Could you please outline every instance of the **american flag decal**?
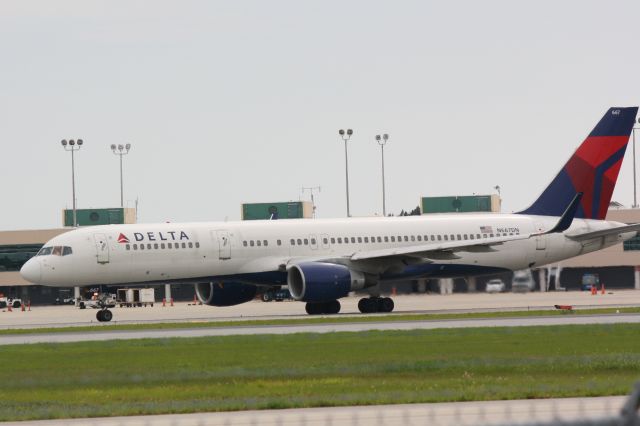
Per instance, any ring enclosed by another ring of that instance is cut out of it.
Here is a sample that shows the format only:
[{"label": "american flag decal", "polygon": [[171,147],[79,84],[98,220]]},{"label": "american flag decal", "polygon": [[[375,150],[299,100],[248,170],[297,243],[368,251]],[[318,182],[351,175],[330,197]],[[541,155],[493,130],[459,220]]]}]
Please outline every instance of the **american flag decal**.
[{"label": "american flag decal", "polygon": [[481,233],[493,233],[493,229],[492,226],[480,226],[480,229]]},{"label": "american flag decal", "polygon": [[123,234],[121,232],[118,238],[118,242],[121,243],[129,243],[129,239]]}]

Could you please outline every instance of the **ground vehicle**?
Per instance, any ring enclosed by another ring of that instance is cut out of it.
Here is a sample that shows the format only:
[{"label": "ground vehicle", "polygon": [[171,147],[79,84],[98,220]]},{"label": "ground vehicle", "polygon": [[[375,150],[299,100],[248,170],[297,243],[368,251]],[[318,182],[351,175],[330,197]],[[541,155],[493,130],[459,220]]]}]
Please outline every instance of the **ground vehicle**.
[{"label": "ground vehicle", "polygon": [[83,300],[79,301],[78,306],[80,309],[91,308],[95,309],[112,308],[116,306],[116,301],[113,295],[107,294],[94,295],[90,300]]},{"label": "ground vehicle", "polygon": [[535,286],[535,282],[532,275],[530,269],[515,271],[513,276],[512,283],[512,291],[519,293],[525,293],[534,290]]},{"label": "ground vehicle", "polygon": [[75,304],[75,300],[73,297],[69,297],[61,298],[59,297],[55,299],[54,303],[55,305],[68,304],[73,305]]},{"label": "ground vehicle", "polygon": [[582,275],[581,289],[584,291],[590,291],[594,285],[598,289],[600,285],[599,275],[594,273],[586,273]]},{"label": "ground vehicle", "polygon": [[282,301],[286,299],[292,300],[290,291],[286,288],[282,289],[270,290],[264,292],[261,299],[265,302],[276,301]]},{"label": "ground vehicle", "polygon": [[0,297],[0,308],[5,308],[9,306],[13,308],[20,308],[22,304],[22,300],[18,298],[14,298]]},{"label": "ground vehicle", "polygon": [[155,301],[155,288],[125,288],[117,290],[117,296],[116,300],[120,307],[140,307],[148,305],[152,307]]},{"label": "ground vehicle", "polygon": [[492,279],[486,282],[486,292],[491,293],[495,293],[504,292],[506,288],[505,283],[500,279]]}]

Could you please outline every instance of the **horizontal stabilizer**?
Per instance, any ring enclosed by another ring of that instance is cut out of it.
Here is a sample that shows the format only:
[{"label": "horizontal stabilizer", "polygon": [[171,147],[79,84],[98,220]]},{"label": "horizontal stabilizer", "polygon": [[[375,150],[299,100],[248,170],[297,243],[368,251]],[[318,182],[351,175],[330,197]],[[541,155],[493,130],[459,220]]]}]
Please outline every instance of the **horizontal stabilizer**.
[{"label": "horizontal stabilizer", "polygon": [[634,224],[601,230],[575,234],[567,234],[566,237],[576,241],[582,241],[612,235],[616,235],[624,233],[635,232],[640,231],[640,223],[636,223],[638,224]]}]

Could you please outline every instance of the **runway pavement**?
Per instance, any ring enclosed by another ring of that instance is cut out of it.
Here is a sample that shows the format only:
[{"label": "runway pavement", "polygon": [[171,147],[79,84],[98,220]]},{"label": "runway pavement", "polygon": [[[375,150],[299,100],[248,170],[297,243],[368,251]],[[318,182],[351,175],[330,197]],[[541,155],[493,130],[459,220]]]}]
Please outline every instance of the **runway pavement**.
[{"label": "runway pavement", "polygon": [[[393,297],[396,306],[394,313],[478,312],[483,311],[553,309],[554,304],[572,305],[577,309],[593,307],[640,306],[640,290],[617,290],[603,295],[592,296],[589,292],[538,292],[521,294],[507,293],[497,294],[475,293],[458,293],[450,295],[428,294],[402,295]],[[216,307],[178,303],[172,307],[162,307],[162,303],[156,303],[154,307],[140,308],[112,308],[114,316],[112,323],[136,323],[238,320],[273,318],[307,318],[303,303],[290,301],[266,303],[258,300],[231,307]],[[72,306],[33,306],[30,312],[17,310],[10,312],[6,309],[0,310],[0,329],[63,326],[84,326],[98,323],[95,316],[96,311],[92,309],[81,310]],[[348,297],[340,300],[342,306],[341,315],[360,316],[357,306],[360,297]]]},{"label": "runway pavement", "polygon": [[17,422],[2,423],[7,426],[59,426],[63,425],[78,426],[224,426],[257,425],[265,426],[306,425],[354,426],[359,425],[431,425],[435,426],[464,425],[507,425],[551,421],[555,424],[564,421],[591,420],[618,416],[626,397],[573,398],[536,400],[495,401],[367,406],[272,410],[145,416]]},{"label": "runway pavement", "polygon": [[249,326],[238,325],[208,328],[169,329],[153,330],[100,330],[92,331],[36,334],[4,335],[0,337],[0,345],[44,343],[61,343],[91,341],[118,340],[153,338],[187,338],[211,336],[247,335],[266,334],[325,333],[334,332],[355,332],[375,330],[404,330],[483,327],[507,327],[596,324],[640,323],[640,314],[609,314],[607,315],[568,315],[548,317],[481,318],[467,319],[378,322],[359,322],[354,318],[355,322],[343,323],[281,325]]}]

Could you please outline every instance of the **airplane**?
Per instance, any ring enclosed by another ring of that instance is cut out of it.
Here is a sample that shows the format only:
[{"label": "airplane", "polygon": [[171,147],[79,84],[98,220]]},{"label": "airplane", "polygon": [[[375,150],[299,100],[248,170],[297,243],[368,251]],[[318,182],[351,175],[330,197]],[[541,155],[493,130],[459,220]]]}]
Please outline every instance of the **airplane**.
[{"label": "airplane", "polygon": [[[609,109],[550,184],[530,207],[517,213],[461,213],[414,216],[186,223],[111,225],[77,228],[49,240],[36,255],[25,263],[20,272],[27,281],[45,286],[154,285],[173,283],[194,285],[197,297],[204,305],[230,306],[248,302],[265,290],[278,286],[287,286],[294,299],[306,303],[307,314],[334,314],[340,311],[340,299],[355,291],[364,290],[372,296],[360,299],[358,306],[362,313],[394,311],[392,298],[380,297],[379,283],[404,279],[469,277],[542,266],[613,245],[636,236],[640,225],[606,221],[605,217],[639,107],[615,107]],[[111,321],[112,313],[105,307],[96,313],[98,321]]]}]

